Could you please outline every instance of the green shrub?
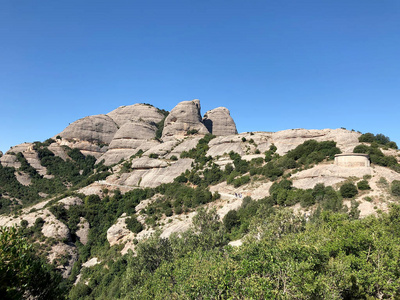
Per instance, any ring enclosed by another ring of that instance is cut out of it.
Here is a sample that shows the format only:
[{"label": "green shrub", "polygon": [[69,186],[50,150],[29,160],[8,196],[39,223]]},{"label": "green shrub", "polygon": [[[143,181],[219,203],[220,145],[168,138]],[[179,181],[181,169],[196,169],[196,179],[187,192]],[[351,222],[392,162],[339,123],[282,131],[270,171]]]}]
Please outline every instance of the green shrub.
[{"label": "green shrub", "polygon": [[143,229],[143,227],[141,223],[137,220],[135,216],[131,216],[130,218],[126,218],[125,223],[126,221],[127,228],[131,231],[135,233],[138,233],[142,231]]},{"label": "green shrub", "polygon": [[343,198],[352,198],[358,194],[358,192],[357,188],[353,183],[349,182],[344,184],[340,187],[340,193]]},{"label": "green shrub", "polygon": [[225,216],[223,219],[223,223],[227,231],[229,232],[233,229],[232,228],[240,226],[240,219],[238,215],[236,210],[230,210]]},{"label": "green shrub", "polygon": [[391,193],[396,196],[400,196],[400,181],[398,180],[394,180],[393,182],[392,180],[391,187]]},{"label": "green shrub", "polygon": [[372,188],[369,185],[367,180],[362,180],[357,183],[357,188],[360,190],[368,190]]}]

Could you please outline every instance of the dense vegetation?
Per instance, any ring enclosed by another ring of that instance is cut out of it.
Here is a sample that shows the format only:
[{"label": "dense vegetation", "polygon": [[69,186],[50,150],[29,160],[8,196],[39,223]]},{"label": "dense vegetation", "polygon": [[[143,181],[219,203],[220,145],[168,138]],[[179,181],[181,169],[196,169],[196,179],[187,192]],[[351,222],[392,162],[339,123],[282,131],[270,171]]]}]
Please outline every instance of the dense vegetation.
[{"label": "dense vegetation", "polygon": [[[42,166],[47,168],[47,175],[51,176],[46,178],[38,173],[36,169],[31,166],[21,152],[15,154],[16,158],[21,165],[18,169],[9,167],[5,167],[0,164],[0,213],[4,213],[12,211],[16,212],[22,207],[36,202],[42,198],[39,194],[53,195],[58,194],[84,186],[98,180],[103,179],[110,174],[105,166],[101,164],[95,165],[96,158],[89,155],[85,156],[77,149],[71,149],[65,146],[65,151],[68,157],[65,161],[47,148],[54,141],[50,139],[42,143],[38,142],[34,142],[34,148],[37,152],[38,157]],[[18,181],[15,173],[25,174],[29,175],[31,182],[27,187]]]},{"label": "dense vegetation", "polygon": [[373,143],[369,146],[363,144],[356,146],[353,151],[355,153],[364,153],[369,155],[372,164],[373,163],[382,166],[389,167],[396,171],[396,172],[400,172],[400,165],[397,161],[396,157],[384,155],[379,146],[377,143]]},{"label": "dense vegetation", "polygon": [[362,134],[359,138],[359,142],[374,143],[389,148],[398,149],[397,145],[395,142],[391,141],[389,137],[388,137],[383,134],[379,134],[375,135],[371,133],[364,133],[366,134]]},{"label": "dense vegetation", "polygon": [[0,294],[3,299],[21,299],[31,296],[37,299],[63,299],[66,291],[63,287],[61,276],[55,271],[53,267],[49,265],[42,259],[36,256],[33,247],[24,236],[22,232],[14,227],[0,227]]},{"label": "dense vegetation", "polygon": [[351,218],[348,214],[326,211],[311,217],[309,221],[285,209],[278,209],[264,203],[258,207],[250,223],[250,232],[243,246],[239,248],[230,248],[225,237],[226,228],[213,212],[200,211],[194,222],[194,227],[180,236],[174,235],[167,239],[160,238],[159,234],[155,234],[148,240],[137,245],[137,256],[128,255],[106,262],[107,269],[102,264],[89,269],[84,269],[84,276],[90,280],[87,286],[81,283],[73,287],[70,293],[71,299],[176,299],[234,299],[238,298],[269,299],[364,299],[395,298],[399,296],[400,286],[398,275],[400,271],[398,263],[400,248],[400,206],[394,206],[388,214],[358,220]]}]

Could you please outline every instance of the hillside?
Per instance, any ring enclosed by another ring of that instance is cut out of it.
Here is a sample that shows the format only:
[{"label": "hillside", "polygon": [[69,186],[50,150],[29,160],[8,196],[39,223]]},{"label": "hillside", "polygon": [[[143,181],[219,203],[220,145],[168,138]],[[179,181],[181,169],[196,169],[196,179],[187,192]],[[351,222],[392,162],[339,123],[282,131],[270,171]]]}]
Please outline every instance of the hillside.
[{"label": "hillside", "polygon": [[[395,143],[383,135],[364,134],[344,129],[327,129],[317,130],[295,129],[276,132],[248,132],[239,134],[227,108],[220,107],[201,114],[200,100],[182,102],[168,112],[143,103],[120,107],[106,114],[91,116],[75,121],[61,132],[43,142],[24,143],[13,147],[0,157],[0,226],[21,226],[23,234],[35,245],[36,252],[44,257],[62,273],[71,299],[94,299],[163,297],[155,292],[157,279],[172,298],[201,298],[208,281],[198,265],[204,263],[203,254],[216,263],[207,266],[219,274],[225,266],[241,284],[228,284],[223,295],[209,294],[203,298],[269,297],[301,299],[307,294],[295,295],[290,274],[279,279],[289,281],[287,289],[273,280],[265,282],[250,280],[256,270],[244,268],[242,276],[235,273],[242,261],[249,261],[252,248],[264,246],[273,252],[289,246],[291,234],[306,241],[308,232],[314,237],[303,243],[323,248],[328,244],[315,239],[316,234],[329,239],[329,229],[315,224],[335,224],[354,232],[367,232],[366,222],[386,222],[395,213],[392,205],[398,203],[400,192],[400,154]],[[199,274],[187,271],[174,275],[181,284],[196,285],[198,297],[195,292],[170,286],[161,275],[163,271],[173,273],[183,265]],[[328,297],[345,299],[343,289],[350,295],[350,286],[339,287]],[[375,297],[392,296],[385,287],[364,293]],[[242,294],[237,291],[243,288],[245,279],[256,285],[254,291]],[[308,295],[322,295],[330,289],[318,287]],[[335,230],[330,238],[340,240],[340,235]],[[225,261],[223,251],[229,251],[229,259]],[[184,276],[192,276],[192,282],[185,282]],[[241,247],[233,251],[227,244]],[[360,299],[364,297],[360,286],[358,291]],[[258,255],[253,261],[262,263]],[[391,230],[388,226],[378,230]]]}]

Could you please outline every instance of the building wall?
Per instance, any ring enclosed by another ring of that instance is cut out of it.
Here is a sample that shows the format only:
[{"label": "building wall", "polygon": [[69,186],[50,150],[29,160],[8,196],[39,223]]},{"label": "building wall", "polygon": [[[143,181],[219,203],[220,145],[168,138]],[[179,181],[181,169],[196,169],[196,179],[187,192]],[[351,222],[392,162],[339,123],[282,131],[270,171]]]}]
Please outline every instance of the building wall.
[{"label": "building wall", "polygon": [[368,157],[367,156],[353,155],[350,154],[348,155],[335,156],[335,164],[339,166],[348,167],[369,167],[370,165],[370,161]]}]

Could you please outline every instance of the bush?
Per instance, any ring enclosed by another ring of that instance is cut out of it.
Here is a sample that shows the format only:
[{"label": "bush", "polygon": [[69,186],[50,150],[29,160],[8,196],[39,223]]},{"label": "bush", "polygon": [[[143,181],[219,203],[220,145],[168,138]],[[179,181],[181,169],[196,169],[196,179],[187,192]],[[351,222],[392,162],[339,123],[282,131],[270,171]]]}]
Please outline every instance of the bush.
[{"label": "bush", "polygon": [[375,137],[374,134],[370,133],[364,133],[366,134],[362,134],[359,138],[359,142],[364,142],[371,143],[375,141]]},{"label": "bush", "polygon": [[343,198],[352,198],[358,194],[358,192],[357,188],[353,183],[349,182],[344,184],[340,187],[340,194],[341,194]]},{"label": "bush", "polygon": [[237,227],[240,225],[240,219],[238,215],[236,210],[230,210],[225,216],[223,219],[223,223],[227,231],[230,232],[232,228]]},{"label": "bush", "polygon": [[371,189],[371,188],[366,180],[362,180],[357,183],[357,188],[360,190],[367,190]]},{"label": "bush", "polygon": [[126,219],[125,221],[128,229],[133,232],[136,233],[138,233],[142,231],[143,229],[143,227],[141,223],[137,220],[135,216],[131,216],[131,217]]},{"label": "bush", "polygon": [[394,180],[391,184],[391,193],[396,196],[400,196],[400,181],[398,180]]}]

